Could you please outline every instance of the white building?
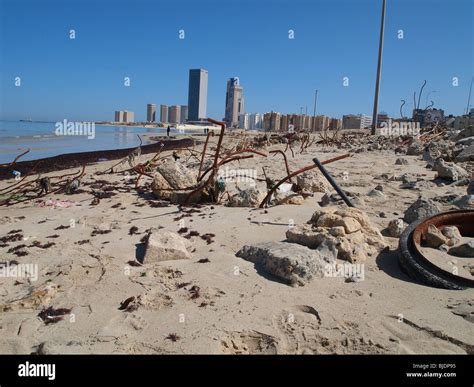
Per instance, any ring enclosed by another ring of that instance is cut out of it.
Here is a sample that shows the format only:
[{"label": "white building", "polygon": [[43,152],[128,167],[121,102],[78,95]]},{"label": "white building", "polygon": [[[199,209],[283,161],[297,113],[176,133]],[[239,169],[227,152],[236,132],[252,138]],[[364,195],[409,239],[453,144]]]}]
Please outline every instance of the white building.
[{"label": "white building", "polygon": [[248,130],[249,128],[249,119],[250,115],[248,113],[244,113],[239,115],[239,128],[242,129]]},{"label": "white building", "polygon": [[248,129],[253,130],[258,130],[262,129],[263,115],[259,113],[253,113],[249,115],[248,124]]}]

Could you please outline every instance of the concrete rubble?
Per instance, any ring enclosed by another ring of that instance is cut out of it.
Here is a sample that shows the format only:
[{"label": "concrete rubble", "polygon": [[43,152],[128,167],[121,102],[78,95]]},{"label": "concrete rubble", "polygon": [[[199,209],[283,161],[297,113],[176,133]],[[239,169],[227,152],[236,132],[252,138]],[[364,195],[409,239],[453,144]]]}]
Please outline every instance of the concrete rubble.
[{"label": "concrete rubble", "polygon": [[292,243],[282,242],[268,242],[255,245],[246,245],[237,252],[236,256],[252,262],[269,274],[293,286],[303,286],[315,278],[323,278],[326,265],[334,262],[336,258],[337,252],[334,246],[325,244],[316,250],[312,250],[306,247]]},{"label": "concrete rubble", "polygon": [[332,207],[316,211],[307,224],[297,225],[286,232],[287,241],[316,249],[323,243],[328,240],[334,243],[338,252],[338,258],[353,263],[360,263],[366,261],[367,257],[377,255],[386,245],[384,238],[380,232],[372,223],[366,214],[362,211],[355,208],[350,208],[340,209]]},{"label": "concrete rubble", "polygon": [[410,224],[414,222],[427,217],[438,213],[441,211],[439,207],[433,200],[419,197],[421,198],[417,200],[405,211],[403,220],[407,223]]},{"label": "concrete rubble", "polygon": [[147,264],[160,262],[163,261],[187,259],[191,259],[191,254],[189,251],[191,244],[188,240],[175,233],[168,231],[155,229],[150,231],[147,238],[146,247],[143,263]]}]

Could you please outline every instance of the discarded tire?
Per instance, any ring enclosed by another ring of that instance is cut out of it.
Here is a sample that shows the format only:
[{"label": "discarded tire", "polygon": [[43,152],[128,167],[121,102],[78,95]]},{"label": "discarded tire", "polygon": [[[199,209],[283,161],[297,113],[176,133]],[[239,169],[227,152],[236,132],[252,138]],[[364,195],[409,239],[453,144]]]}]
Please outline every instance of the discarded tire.
[{"label": "discarded tire", "polygon": [[412,278],[427,285],[439,288],[458,290],[474,287],[474,281],[466,278],[455,275],[437,266],[424,257],[418,249],[416,245],[416,240],[419,244],[420,236],[429,224],[442,225],[455,224],[461,228],[464,226],[464,232],[460,231],[463,235],[472,236],[474,223],[474,211],[465,211],[461,210],[437,214],[433,216],[417,221],[408,226],[402,234],[399,241],[399,261],[403,271]]}]

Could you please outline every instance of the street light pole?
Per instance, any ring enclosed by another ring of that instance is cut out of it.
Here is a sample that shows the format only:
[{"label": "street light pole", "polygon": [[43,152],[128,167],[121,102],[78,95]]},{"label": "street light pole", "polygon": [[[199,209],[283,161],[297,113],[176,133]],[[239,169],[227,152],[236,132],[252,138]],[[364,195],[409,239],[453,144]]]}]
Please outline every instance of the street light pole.
[{"label": "street light pole", "polygon": [[315,95],[314,106],[313,117],[317,116],[316,115],[317,98],[318,94],[318,90],[315,90]]},{"label": "street light pole", "polygon": [[371,130],[372,136],[376,134],[377,121],[378,107],[378,101],[380,85],[381,71],[382,62],[383,44],[384,34],[385,20],[386,0],[383,0],[382,13],[381,20],[380,37],[379,44],[378,59],[377,72],[375,93],[373,110],[372,123],[372,132]]}]

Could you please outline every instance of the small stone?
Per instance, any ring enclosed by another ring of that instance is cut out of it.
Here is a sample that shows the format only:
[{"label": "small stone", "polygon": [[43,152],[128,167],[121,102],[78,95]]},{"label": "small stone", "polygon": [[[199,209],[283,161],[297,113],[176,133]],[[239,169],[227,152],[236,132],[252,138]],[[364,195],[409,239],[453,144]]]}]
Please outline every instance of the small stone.
[{"label": "small stone", "polygon": [[469,184],[467,188],[467,194],[470,195],[474,195],[474,179],[471,179]]},{"label": "small stone", "polygon": [[462,240],[462,237],[460,233],[458,228],[455,226],[444,226],[441,231],[444,236],[448,238],[448,240],[449,240],[447,244],[448,246],[452,246],[458,243]]},{"label": "small stone", "polygon": [[191,255],[188,250],[190,246],[190,242],[186,239],[175,233],[167,231],[152,229],[148,235],[148,239],[144,259],[144,263],[153,263],[170,260],[190,259]]},{"label": "small stone", "polygon": [[403,220],[407,223],[410,224],[414,222],[436,214],[441,211],[437,204],[431,199],[420,198],[416,201],[405,211]]},{"label": "small stone", "polygon": [[425,235],[426,245],[433,248],[437,248],[440,246],[448,243],[448,238],[445,237],[437,227],[432,224],[430,224],[427,231]]},{"label": "small stone", "polygon": [[237,194],[232,197],[229,203],[229,206],[234,207],[258,207],[265,197],[266,196],[266,192],[255,187],[253,187],[246,189],[242,190]]},{"label": "small stone", "polygon": [[347,234],[346,233],[345,230],[343,226],[336,226],[328,229],[329,234],[335,237],[343,236]]},{"label": "small stone", "polygon": [[368,195],[372,197],[385,197],[385,194],[381,191],[376,189],[372,189],[374,190],[369,191]]},{"label": "small stone", "polygon": [[307,171],[297,176],[297,184],[303,191],[310,192],[318,192],[325,193],[329,191],[329,187],[327,182],[322,175],[315,171]]},{"label": "small stone", "polygon": [[474,240],[473,240],[466,243],[453,247],[449,250],[449,254],[454,256],[461,257],[474,257]]},{"label": "small stone", "polygon": [[433,168],[438,174],[439,178],[447,179],[453,181],[457,181],[468,177],[468,172],[463,168],[453,163],[448,163],[440,158],[435,161]]},{"label": "small stone", "polygon": [[408,160],[404,158],[397,158],[395,162],[395,165],[408,165]]},{"label": "small stone", "polygon": [[387,229],[387,233],[389,237],[399,238],[403,232],[407,225],[403,220],[404,219],[394,219],[389,222]]},{"label": "small stone", "polygon": [[458,162],[462,162],[473,161],[474,159],[474,145],[470,145],[470,146],[466,148],[457,156],[455,160]]},{"label": "small stone", "polygon": [[384,191],[384,187],[381,185],[377,185],[374,189],[382,192]]},{"label": "small stone", "polygon": [[474,194],[470,194],[472,195],[465,195],[455,200],[451,203],[461,209],[474,209]]},{"label": "small stone", "polygon": [[342,226],[344,229],[345,233],[350,234],[360,230],[361,226],[359,222],[355,219],[351,217],[345,217],[341,220],[336,222],[335,226]]}]

